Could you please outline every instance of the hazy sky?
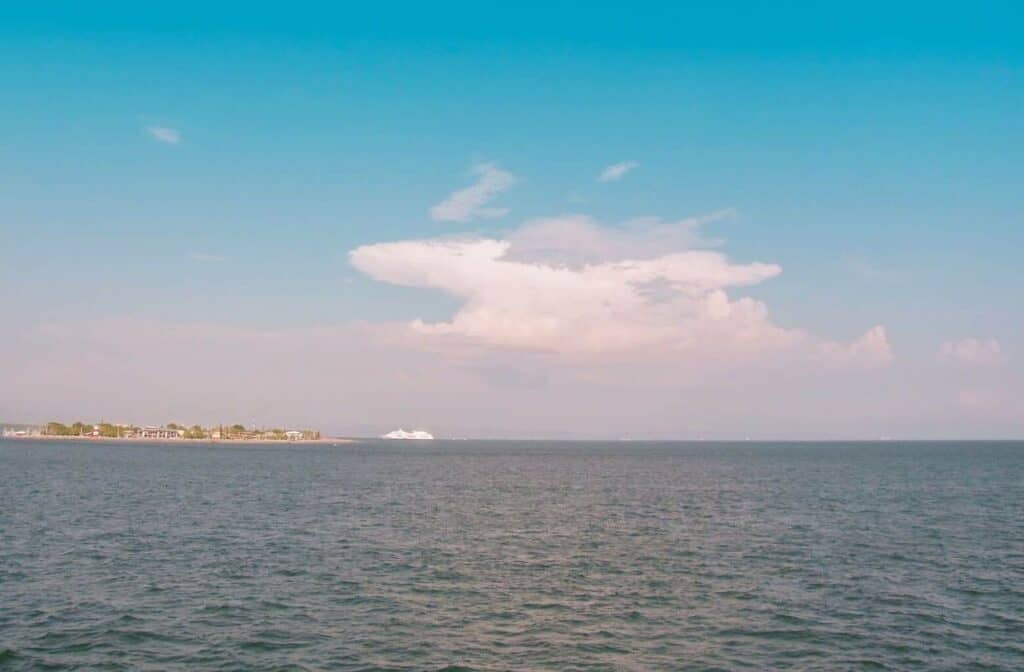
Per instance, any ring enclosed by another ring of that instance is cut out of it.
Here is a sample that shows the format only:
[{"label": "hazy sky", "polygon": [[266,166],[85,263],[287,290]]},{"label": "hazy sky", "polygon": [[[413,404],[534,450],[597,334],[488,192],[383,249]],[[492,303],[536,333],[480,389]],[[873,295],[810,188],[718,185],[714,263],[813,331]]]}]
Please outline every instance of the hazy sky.
[{"label": "hazy sky", "polygon": [[411,426],[447,436],[698,438],[1024,436],[1024,44],[1020,3],[885,3],[852,3],[843,11],[793,3],[769,10],[761,3],[694,9],[635,3],[606,9],[554,3],[407,5],[376,3],[357,11],[327,3],[130,3],[6,3],[0,18],[0,420],[86,419],[310,425],[335,434],[365,435]]}]

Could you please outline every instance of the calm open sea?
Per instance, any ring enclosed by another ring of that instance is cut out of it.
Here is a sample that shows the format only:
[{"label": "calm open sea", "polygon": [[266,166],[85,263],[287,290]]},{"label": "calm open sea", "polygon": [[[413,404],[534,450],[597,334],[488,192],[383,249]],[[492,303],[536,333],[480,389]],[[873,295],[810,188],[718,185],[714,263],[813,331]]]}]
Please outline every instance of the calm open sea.
[{"label": "calm open sea", "polygon": [[163,670],[576,670],[785,669],[812,670],[1024,670],[1024,443],[858,443],[799,444],[451,442],[289,446],[157,445],[0,441],[0,669]]}]

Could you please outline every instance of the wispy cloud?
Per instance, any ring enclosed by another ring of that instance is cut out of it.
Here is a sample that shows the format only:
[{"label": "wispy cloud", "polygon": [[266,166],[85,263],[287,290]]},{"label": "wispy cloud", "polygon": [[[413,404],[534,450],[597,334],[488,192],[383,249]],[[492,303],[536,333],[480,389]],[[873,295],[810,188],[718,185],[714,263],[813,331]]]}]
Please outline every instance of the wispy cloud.
[{"label": "wispy cloud", "polygon": [[721,244],[720,240],[705,238],[701,230],[703,226],[729,217],[735,213],[731,208],[705,215],[667,222],[654,217],[629,220],[618,226],[609,227],[586,215],[567,215],[534,219],[507,235],[511,245],[507,259],[580,267],[588,263],[647,259],[693,248],[708,248]]},{"label": "wispy cloud", "polygon": [[617,181],[621,179],[629,172],[640,166],[637,161],[625,161],[613,164],[605,168],[597,178],[598,182],[608,182]]},{"label": "wispy cloud", "polygon": [[224,256],[200,252],[193,252],[189,254],[189,258],[196,262],[205,263],[213,263],[222,262],[226,259]]},{"label": "wispy cloud", "polygon": [[148,126],[146,131],[152,138],[159,142],[167,144],[179,144],[181,139],[180,133],[176,129],[160,126]]},{"label": "wispy cloud", "polygon": [[501,193],[515,184],[517,180],[514,175],[501,169],[494,163],[482,163],[474,165],[471,171],[478,179],[476,183],[453,193],[447,198],[430,209],[431,218],[437,221],[467,222],[476,219],[486,219],[500,217],[508,213],[508,208],[484,207]]},{"label": "wispy cloud", "polygon": [[937,353],[937,357],[940,361],[982,366],[994,365],[1002,360],[1002,354],[1000,344],[998,340],[994,338],[986,339],[967,338],[957,341],[947,341],[941,344]]}]

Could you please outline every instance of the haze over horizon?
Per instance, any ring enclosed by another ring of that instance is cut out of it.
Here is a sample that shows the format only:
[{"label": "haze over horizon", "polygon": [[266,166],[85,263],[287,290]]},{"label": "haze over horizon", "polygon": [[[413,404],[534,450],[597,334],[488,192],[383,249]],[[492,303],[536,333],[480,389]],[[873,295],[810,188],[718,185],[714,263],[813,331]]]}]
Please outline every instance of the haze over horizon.
[{"label": "haze over horizon", "polygon": [[0,117],[4,138],[0,161],[0,421],[234,422],[314,427],[332,435],[377,435],[400,427],[425,429],[442,438],[1024,438],[1024,221],[1024,43],[1017,34],[1021,12],[1012,2],[937,14],[873,3],[819,12],[635,6],[631,13],[526,5],[508,11],[471,6],[388,11],[305,4],[285,18],[249,5],[183,3],[172,16],[136,3],[110,3],[103,12],[28,6],[0,8]]}]

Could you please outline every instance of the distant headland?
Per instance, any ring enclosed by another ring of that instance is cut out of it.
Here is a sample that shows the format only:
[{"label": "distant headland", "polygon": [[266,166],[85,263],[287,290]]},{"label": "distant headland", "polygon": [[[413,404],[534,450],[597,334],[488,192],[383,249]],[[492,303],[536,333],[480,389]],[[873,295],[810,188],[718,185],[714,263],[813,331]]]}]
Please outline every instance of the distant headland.
[{"label": "distant headland", "polygon": [[198,425],[181,425],[173,422],[158,426],[152,425],[141,426],[129,424],[117,424],[105,422],[91,423],[78,421],[68,424],[52,421],[42,425],[8,425],[3,427],[2,435],[6,438],[78,438],[170,441],[183,440],[208,441],[238,441],[243,442],[266,441],[321,441],[320,431],[308,429],[260,428],[254,427],[247,428],[242,424],[221,425],[206,427]]}]

